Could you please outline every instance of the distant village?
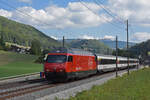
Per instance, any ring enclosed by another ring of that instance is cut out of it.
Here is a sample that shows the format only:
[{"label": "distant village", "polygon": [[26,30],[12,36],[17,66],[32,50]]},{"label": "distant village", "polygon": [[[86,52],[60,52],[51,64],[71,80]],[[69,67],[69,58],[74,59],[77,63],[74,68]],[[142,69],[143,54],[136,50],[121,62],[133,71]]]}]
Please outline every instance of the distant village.
[{"label": "distant village", "polygon": [[16,44],[17,43],[9,43],[7,42],[4,44],[10,48],[9,51],[20,53],[25,54],[30,54],[30,51],[31,47],[28,47]]}]

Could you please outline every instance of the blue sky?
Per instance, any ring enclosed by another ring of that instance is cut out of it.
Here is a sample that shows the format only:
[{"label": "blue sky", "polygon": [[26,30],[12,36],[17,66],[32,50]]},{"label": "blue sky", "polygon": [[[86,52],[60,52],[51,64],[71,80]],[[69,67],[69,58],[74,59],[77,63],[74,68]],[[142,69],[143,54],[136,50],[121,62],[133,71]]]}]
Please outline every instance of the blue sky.
[{"label": "blue sky", "polygon": [[[150,39],[150,28],[149,30],[150,24],[150,13],[149,11],[150,7],[149,0],[0,0],[0,15],[8,18],[22,23],[31,25],[35,27],[49,36],[58,39],[62,38],[64,35],[67,39],[71,38],[98,39],[115,39],[116,34],[118,36],[119,40],[126,40],[126,22],[125,22],[128,18],[129,22],[129,35],[130,41],[135,42],[141,42]],[[109,14],[105,11],[106,9],[109,13]]]}]

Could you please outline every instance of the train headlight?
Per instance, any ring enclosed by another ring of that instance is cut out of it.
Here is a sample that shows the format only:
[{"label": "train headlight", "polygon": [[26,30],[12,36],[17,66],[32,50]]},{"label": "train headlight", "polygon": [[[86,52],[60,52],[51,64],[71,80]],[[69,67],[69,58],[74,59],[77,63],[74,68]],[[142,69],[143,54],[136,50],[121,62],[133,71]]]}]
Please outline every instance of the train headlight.
[{"label": "train headlight", "polygon": [[45,70],[48,72],[50,72],[50,70],[48,69]]},{"label": "train headlight", "polygon": [[64,72],[65,70],[64,69],[60,69],[59,72]]}]

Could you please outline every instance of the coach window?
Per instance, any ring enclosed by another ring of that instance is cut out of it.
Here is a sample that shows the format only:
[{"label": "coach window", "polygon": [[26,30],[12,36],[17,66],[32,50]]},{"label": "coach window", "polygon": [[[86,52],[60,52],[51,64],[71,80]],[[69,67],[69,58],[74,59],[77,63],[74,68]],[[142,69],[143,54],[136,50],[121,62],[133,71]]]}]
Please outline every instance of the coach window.
[{"label": "coach window", "polygon": [[68,56],[68,62],[72,62],[73,60],[73,56]]}]

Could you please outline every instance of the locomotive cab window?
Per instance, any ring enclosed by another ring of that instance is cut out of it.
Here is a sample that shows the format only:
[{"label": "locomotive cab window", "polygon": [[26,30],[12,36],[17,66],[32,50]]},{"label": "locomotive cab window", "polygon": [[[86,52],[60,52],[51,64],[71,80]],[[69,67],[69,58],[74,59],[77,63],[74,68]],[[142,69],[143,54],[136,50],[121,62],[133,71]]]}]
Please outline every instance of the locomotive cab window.
[{"label": "locomotive cab window", "polygon": [[62,63],[66,62],[67,56],[65,55],[48,55],[47,59],[46,60],[47,63]]},{"label": "locomotive cab window", "polygon": [[68,62],[72,62],[73,60],[73,56],[68,56]]}]

